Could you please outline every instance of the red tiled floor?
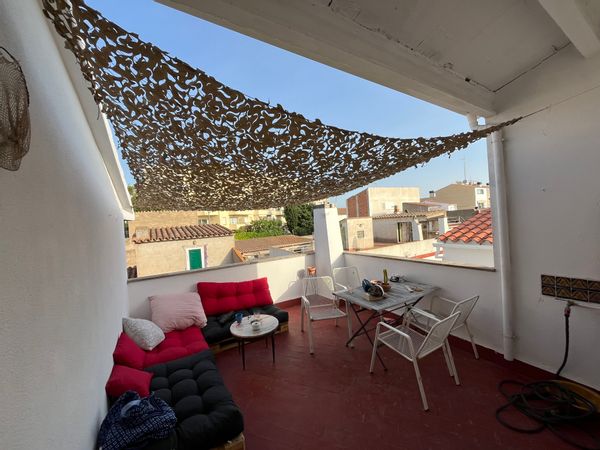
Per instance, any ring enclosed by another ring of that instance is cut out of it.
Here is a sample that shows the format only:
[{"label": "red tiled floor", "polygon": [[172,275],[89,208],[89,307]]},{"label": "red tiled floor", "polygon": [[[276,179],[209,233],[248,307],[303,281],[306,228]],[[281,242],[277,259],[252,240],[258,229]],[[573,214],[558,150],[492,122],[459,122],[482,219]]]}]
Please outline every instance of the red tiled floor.
[{"label": "red tiled floor", "polygon": [[290,331],[276,336],[276,365],[271,364],[271,352],[262,341],[246,346],[246,371],[242,371],[241,357],[236,349],[217,354],[217,363],[226,382],[245,417],[245,434],[248,450],[317,449],[490,449],[571,448],[548,431],[532,435],[516,433],[501,426],[495,419],[495,409],[505,401],[497,389],[498,382],[506,378],[533,381],[514,370],[484,359],[475,360],[473,354],[452,346],[462,385],[457,387],[448,374],[441,352],[432,354],[419,363],[430,408],[429,412],[423,412],[412,364],[387,349],[379,350],[388,368],[387,373],[377,364],[374,375],[368,374],[371,348],[366,336],[357,337],[354,350],[344,346],[347,335],[345,324],[335,327],[332,321],[314,322],[315,356],[308,354],[308,336],[299,329],[299,306],[290,307]]}]

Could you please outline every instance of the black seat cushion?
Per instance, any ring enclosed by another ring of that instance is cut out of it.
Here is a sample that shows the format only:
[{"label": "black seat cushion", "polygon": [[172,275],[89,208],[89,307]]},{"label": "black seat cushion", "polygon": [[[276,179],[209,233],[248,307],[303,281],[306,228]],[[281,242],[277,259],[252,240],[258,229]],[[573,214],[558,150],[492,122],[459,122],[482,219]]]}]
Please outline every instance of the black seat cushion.
[{"label": "black seat cushion", "polygon": [[243,316],[249,316],[255,311],[265,314],[271,315],[277,318],[280,324],[288,322],[289,316],[287,311],[281,309],[274,305],[268,305],[264,306],[256,307],[251,310],[245,310],[235,311],[233,315],[231,312],[217,316],[207,316],[207,325],[201,329],[208,344],[213,344],[222,342],[232,338],[230,331],[230,326],[235,320],[235,313],[242,312]]},{"label": "black seat cushion", "polygon": [[145,370],[154,373],[149,389],[166,402],[174,409],[177,419],[177,449],[208,449],[221,445],[227,441],[233,439],[243,431],[243,418],[239,407],[235,404],[218,371],[211,351],[207,350],[202,352],[172,361],[146,368]]}]

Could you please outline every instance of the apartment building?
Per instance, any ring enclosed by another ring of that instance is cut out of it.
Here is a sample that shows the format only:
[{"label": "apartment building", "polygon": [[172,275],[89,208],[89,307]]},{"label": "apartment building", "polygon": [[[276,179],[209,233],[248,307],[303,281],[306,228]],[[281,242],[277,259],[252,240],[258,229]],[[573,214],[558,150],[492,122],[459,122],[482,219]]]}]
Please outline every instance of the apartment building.
[{"label": "apartment building", "polygon": [[251,223],[256,220],[263,219],[278,220],[285,224],[283,208],[272,208],[270,209],[249,210],[241,211],[204,211],[200,210],[194,211],[140,211],[136,213],[134,221],[130,221],[128,225],[130,235],[135,234],[136,228],[143,227],[151,228],[196,225],[220,225],[234,231]]},{"label": "apartment building", "polygon": [[420,189],[417,187],[370,187],[347,199],[347,211],[348,217],[366,217],[392,213],[404,210],[404,203],[420,202]]},{"label": "apartment building", "polygon": [[457,182],[444,187],[436,191],[430,191],[429,196],[421,201],[434,201],[438,203],[456,204],[456,210],[464,210],[477,208],[480,209],[490,208],[490,188],[489,184],[485,184],[478,182]]}]

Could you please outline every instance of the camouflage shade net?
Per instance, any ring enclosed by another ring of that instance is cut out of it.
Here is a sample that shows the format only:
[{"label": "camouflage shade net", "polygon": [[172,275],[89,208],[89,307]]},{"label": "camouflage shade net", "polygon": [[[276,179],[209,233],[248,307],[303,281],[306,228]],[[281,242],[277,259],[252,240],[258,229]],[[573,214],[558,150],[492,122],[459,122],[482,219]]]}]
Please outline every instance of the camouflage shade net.
[{"label": "camouflage shade net", "polygon": [[202,71],[194,68],[111,22],[80,0],[44,0],[45,13],[76,57],[95,99],[111,122],[124,157],[136,182],[139,209],[183,209],[238,210],[275,207],[306,202],[338,195],[443,155],[459,150],[518,119],[482,130],[445,137],[405,139],[391,138],[337,128],[252,98],[224,85]]},{"label": "camouflage shade net", "polygon": [[19,169],[22,159],[29,150],[31,132],[29,110],[29,96],[24,76],[20,66],[11,54],[4,48],[0,46],[0,167],[8,170],[15,171]]}]

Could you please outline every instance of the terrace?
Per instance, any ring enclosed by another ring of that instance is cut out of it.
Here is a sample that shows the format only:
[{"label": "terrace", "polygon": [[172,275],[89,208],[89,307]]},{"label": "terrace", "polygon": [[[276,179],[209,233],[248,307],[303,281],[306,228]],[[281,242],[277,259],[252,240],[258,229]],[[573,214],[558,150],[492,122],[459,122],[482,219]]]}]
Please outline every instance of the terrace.
[{"label": "terrace", "polygon": [[[1,328],[2,367],[7,369],[0,384],[3,406],[0,429],[6,448],[93,448],[98,427],[107,410],[104,385],[112,366],[111,353],[124,316],[148,317],[148,295],[189,291],[198,280],[223,281],[268,277],[274,299],[290,308],[290,332],[277,336],[278,360],[275,366],[261,364],[264,354],[260,345],[249,347],[248,371],[242,372],[236,350],[219,353],[216,361],[246,418],[247,448],[442,448],[528,448],[534,446],[560,448],[565,445],[549,432],[524,436],[501,427],[492,416],[503,400],[495,385],[505,377],[525,380],[550,378],[563,361],[565,300],[542,294],[540,276],[546,274],[586,280],[599,280],[600,216],[597,203],[600,129],[596,124],[600,111],[600,33],[592,18],[599,13],[593,4],[549,1],[479,2],[450,6],[443,0],[408,2],[258,2],[163,0],[169,5],[468,116],[471,127],[478,129],[477,116],[492,124],[538,112],[488,138],[494,231],[495,269],[342,252],[335,209],[317,208],[315,219],[315,253],[286,256],[127,282],[121,222],[134,214],[105,118],[101,115],[75,60],[35,0],[10,0],[0,3],[0,45],[9,48],[21,64],[29,87],[32,141],[20,171],[0,173]],[[441,294],[453,298],[481,295],[470,322],[483,357],[478,361],[461,348],[464,334],[451,340],[463,385],[454,387],[438,354],[424,360],[422,371],[431,406],[430,412],[422,412],[411,366],[395,355],[381,351],[390,370],[368,375],[370,346],[361,338],[353,351],[344,347],[344,330],[325,322],[315,327],[316,355],[309,356],[306,337],[299,332],[299,308],[293,301],[301,295],[299,275],[311,264],[324,275],[334,266],[356,266],[364,278],[379,277],[383,269],[441,288]],[[597,294],[590,290],[572,309],[569,360],[561,375],[598,390],[600,355],[590,350],[600,338]]]}]

